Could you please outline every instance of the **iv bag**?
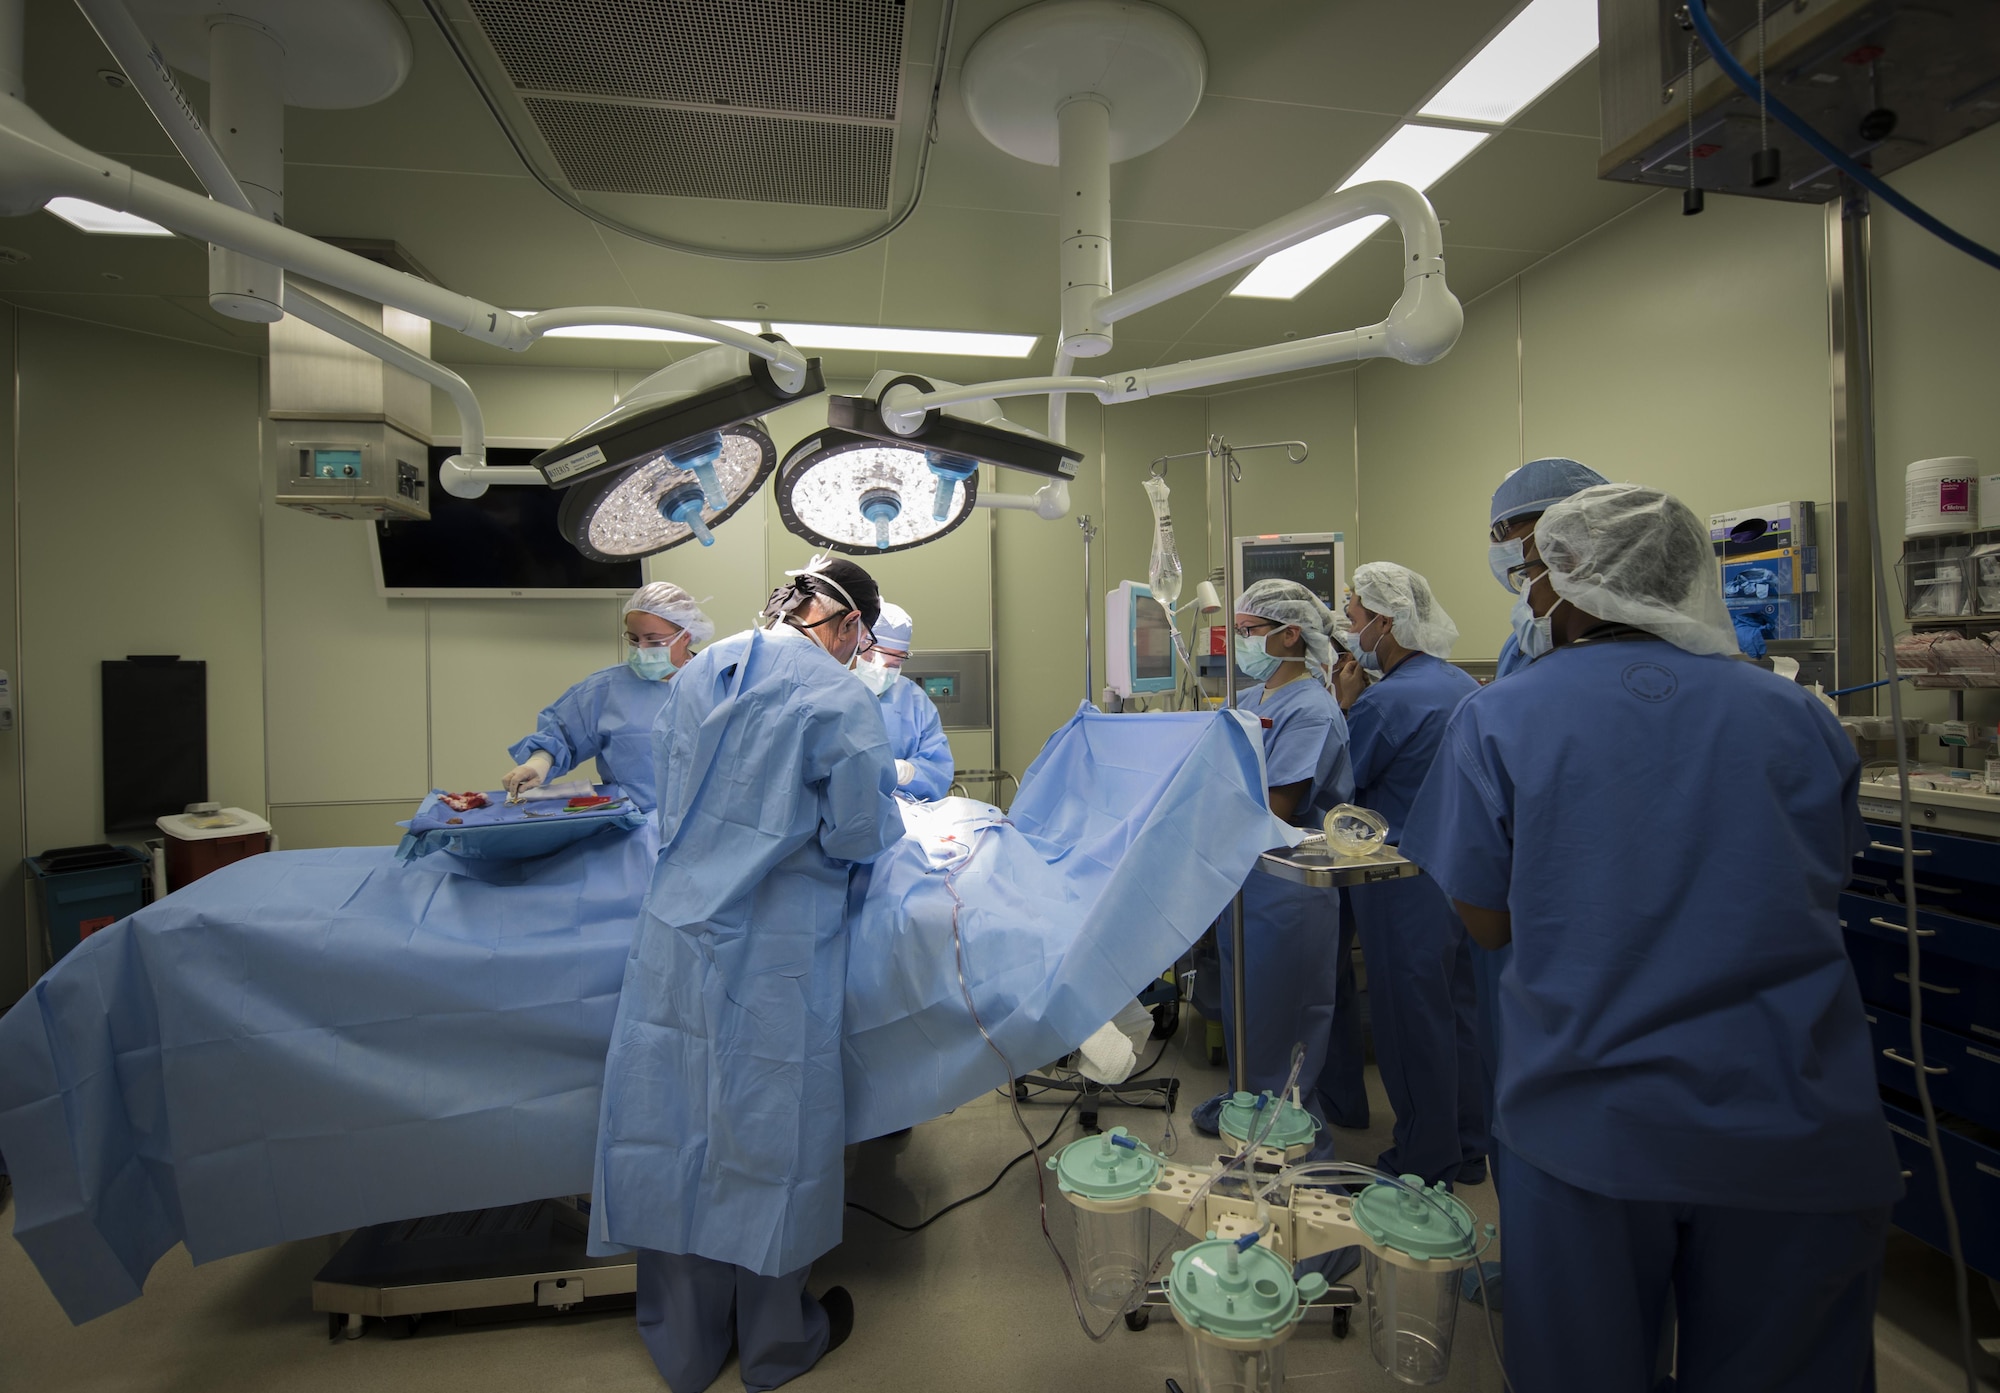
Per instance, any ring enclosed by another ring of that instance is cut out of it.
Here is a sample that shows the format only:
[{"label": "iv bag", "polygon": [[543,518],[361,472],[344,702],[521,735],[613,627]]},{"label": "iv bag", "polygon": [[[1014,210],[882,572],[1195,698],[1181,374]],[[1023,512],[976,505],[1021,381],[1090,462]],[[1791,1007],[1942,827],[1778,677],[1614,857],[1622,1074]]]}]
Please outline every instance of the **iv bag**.
[{"label": "iv bag", "polygon": [[1152,598],[1171,612],[1176,606],[1182,586],[1182,567],[1177,551],[1168,503],[1169,489],[1164,480],[1149,476],[1143,483],[1156,520],[1149,567],[1148,580]]}]

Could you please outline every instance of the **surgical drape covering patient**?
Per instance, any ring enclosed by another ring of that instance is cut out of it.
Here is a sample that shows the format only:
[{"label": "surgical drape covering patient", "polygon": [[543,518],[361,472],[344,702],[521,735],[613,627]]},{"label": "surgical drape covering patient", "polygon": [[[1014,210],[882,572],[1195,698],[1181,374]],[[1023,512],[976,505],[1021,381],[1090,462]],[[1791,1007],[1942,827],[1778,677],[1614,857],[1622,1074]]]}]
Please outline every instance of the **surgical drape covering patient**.
[{"label": "surgical drape covering patient", "polygon": [[[514,884],[453,873],[447,853],[402,868],[385,847],[275,853],[241,862],[91,936],[0,1020],[0,1145],[16,1185],[16,1234],[73,1320],[83,1321],[136,1297],[153,1262],[179,1240],[198,1261],[382,1221],[588,1190],[605,1055],[632,934],[659,844],[652,825],[593,838],[521,867]],[[876,866],[854,929],[844,1012],[847,1137],[858,1140],[933,1117],[1003,1082],[1003,1070],[974,1027],[958,985],[953,907],[978,1014],[1020,1071],[1077,1047],[1202,932],[1266,848],[1295,836],[1267,816],[1257,735],[1232,714],[1106,717],[1082,712],[1050,740],[1004,821],[980,804],[922,820]]]}]

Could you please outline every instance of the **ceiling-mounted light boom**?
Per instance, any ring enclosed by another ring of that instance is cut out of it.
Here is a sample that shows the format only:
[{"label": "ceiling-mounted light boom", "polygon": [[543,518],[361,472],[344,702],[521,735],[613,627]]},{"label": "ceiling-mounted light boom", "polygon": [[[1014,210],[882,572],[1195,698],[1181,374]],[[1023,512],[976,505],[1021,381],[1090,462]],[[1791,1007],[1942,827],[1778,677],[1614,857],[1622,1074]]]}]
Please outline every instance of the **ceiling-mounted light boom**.
[{"label": "ceiling-mounted light boom", "polygon": [[[963,469],[968,476],[970,462],[983,462],[1054,478],[1073,478],[1083,455],[1007,418],[990,396],[972,395],[979,391],[910,374],[878,373],[864,396],[829,396],[828,415],[830,425],[888,443],[910,446],[945,462],[941,471]],[[897,390],[912,397],[935,392],[944,399],[940,405],[899,413],[884,413],[884,398]]]}]

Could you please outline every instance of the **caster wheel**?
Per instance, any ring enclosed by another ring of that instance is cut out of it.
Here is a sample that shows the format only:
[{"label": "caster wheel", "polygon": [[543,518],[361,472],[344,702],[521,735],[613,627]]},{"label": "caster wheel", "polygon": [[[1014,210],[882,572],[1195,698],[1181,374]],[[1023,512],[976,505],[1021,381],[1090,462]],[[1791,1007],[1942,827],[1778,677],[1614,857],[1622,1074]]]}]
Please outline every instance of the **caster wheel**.
[{"label": "caster wheel", "polygon": [[1028,1101],[1028,1091],[1025,1084],[1018,1080],[1013,1085],[1014,1097],[1016,1101],[1024,1103]]},{"label": "caster wheel", "polygon": [[346,1315],[339,1313],[328,1313],[327,1318],[329,1341],[337,1341],[342,1337],[346,1323]]},{"label": "caster wheel", "polygon": [[1351,1332],[1352,1307],[1336,1307],[1332,1313],[1331,1333],[1334,1340],[1346,1340]]},{"label": "caster wheel", "polygon": [[1224,1048],[1219,1046],[1211,1046],[1208,1051],[1208,1060],[1211,1066],[1222,1067],[1226,1062],[1226,1052]]},{"label": "caster wheel", "polygon": [[383,1328],[389,1338],[397,1340],[409,1339],[417,1332],[421,1317],[412,1315],[385,1318],[382,1322]]},{"label": "caster wheel", "polygon": [[1124,1321],[1127,1329],[1134,1332],[1141,1332],[1148,1328],[1150,1321],[1150,1310],[1142,1307],[1125,1312]]}]

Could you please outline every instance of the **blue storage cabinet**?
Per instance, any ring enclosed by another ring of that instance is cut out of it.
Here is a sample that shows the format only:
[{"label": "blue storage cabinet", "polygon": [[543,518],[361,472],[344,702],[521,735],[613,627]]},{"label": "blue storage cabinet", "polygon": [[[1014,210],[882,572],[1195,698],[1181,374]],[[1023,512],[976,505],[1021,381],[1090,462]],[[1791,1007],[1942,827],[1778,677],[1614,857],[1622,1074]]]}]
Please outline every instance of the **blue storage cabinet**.
[{"label": "blue storage cabinet", "polygon": [[[1989,1277],[2000,1278],[2000,840],[1913,828],[1923,999],[1923,1038],[1942,1150],[1968,1266]],[[1841,923],[1866,1009],[1886,1115],[1906,1177],[1907,1194],[1894,1213],[1896,1225],[1941,1251],[1948,1249],[1934,1159],[1915,1096],[1901,851],[1871,847],[1856,858],[1854,878],[1840,900]],[[1900,847],[1900,828],[1869,823],[1872,842]]]}]

